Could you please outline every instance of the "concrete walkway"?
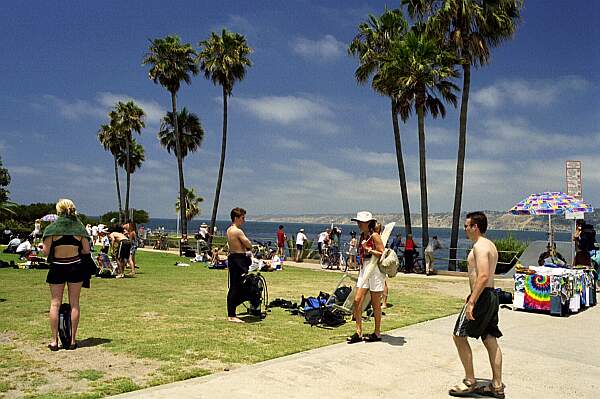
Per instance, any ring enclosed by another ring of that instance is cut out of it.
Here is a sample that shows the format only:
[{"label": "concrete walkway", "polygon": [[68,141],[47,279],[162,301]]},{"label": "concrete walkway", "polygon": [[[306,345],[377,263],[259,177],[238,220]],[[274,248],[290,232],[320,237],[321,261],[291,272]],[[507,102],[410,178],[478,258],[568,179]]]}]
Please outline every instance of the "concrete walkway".
[{"label": "concrete walkway", "polygon": [[[246,399],[283,398],[448,398],[447,388],[463,379],[462,369],[450,336],[455,320],[455,315],[387,332],[381,343],[338,344],[216,374],[121,395],[117,398],[241,398]],[[597,337],[600,330],[600,305],[569,317],[559,318],[547,315],[501,309],[500,327],[504,334],[500,341],[504,357],[504,378],[507,398],[598,398],[600,390],[600,342]],[[471,340],[477,377],[483,381],[492,377],[485,349],[481,343]]]}]

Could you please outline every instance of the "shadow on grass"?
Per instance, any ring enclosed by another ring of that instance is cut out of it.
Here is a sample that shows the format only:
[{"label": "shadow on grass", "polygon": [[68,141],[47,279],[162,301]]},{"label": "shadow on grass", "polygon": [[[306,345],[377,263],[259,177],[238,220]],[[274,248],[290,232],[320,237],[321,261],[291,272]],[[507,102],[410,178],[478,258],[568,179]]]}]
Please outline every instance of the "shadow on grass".
[{"label": "shadow on grass", "polygon": [[407,342],[405,338],[403,337],[389,336],[391,335],[382,334],[383,342],[393,346],[404,346]]},{"label": "shadow on grass", "polygon": [[246,315],[238,315],[238,317],[246,323],[253,323],[260,322],[262,319],[260,317],[248,314],[244,314]]},{"label": "shadow on grass", "polygon": [[111,339],[90,337],[82,340],[78,340],[78,347],[91,347],[98,346],[104,344],[109,343],[112,341],[110,340]]}]

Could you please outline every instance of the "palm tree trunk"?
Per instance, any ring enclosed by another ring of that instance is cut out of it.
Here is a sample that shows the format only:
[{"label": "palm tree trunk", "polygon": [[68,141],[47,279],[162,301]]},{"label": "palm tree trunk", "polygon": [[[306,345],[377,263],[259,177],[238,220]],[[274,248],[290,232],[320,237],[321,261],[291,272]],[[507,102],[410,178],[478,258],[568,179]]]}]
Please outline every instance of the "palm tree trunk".
[{"label": "palm tree trunk", "polygon": [[411,218],[410,214],[409,201],[407,189],[407,185],[404,165],[398,118],[397,106],[396,101],[392,99],[392,119],[394,134],[396,153],[400,186],[403,208],[405,227],[405,234],[412,234]]},{"label": "palm tree trunk", "polygon": [[463,84],[461,102],[459,129],[459,140],[457,160],[456,175],[455,194],[453,212],[451,237],[448,270],[456,271],[457,261],[457,256],[458,236],[460,222],[462,199],[464,172],[464,167],[466,151],[466,133],[467,123],[468,101],[470,89],[470,64],[466,63],[463,67]]},{"label": "palm tree trunk", "polygon": [[214,232],[214,228],[216,223],[216,219],[219,201],[221,187],[224,167],[226,150],[227,136],[227,100],[228,94],[223,86],[223,123],[222,142],[220,163],[218,176],[211,218],[210,229],[211,233],[209,236],[209,246],[213,245],[212,244],[212,239]]},{"label": "palm tree trunk", "polygon": [[116,155],[113,154],[114,158],[114,165],[115,173],[116,187],[118,203],[119,217],[119,223],[122,223],[122,215],[123,213],[121,196],[120,192],[120,188],[118,170],[118,164]]},{"label": "palm tree trunk", "polygon": [[183,168],[183,162],[181,148],[181,140],[177,117],[176,96],[176,92],[171,92],[172,105],[173,121],[175,130],[176,146],[176,156],[178,169],[179,185],[179,195],[180,207],[179,211],[180,215],[180,228],[181,237],[187,236],[187,221],[185,217],[186,202],[185,201],[185,190]]},{"label": "palm tree trunk", "polygon": [[418,127],[419,149],[419,162],[421,202],[422,233],[422,248],[424,249],[428,244],[429,239],[428,228],[428,208],[427,193],[426,170],[426,155],[425,140],[424,117],[424,105],[422,104],[417,108],[418,116]]},{"label": "palm tree trunk", "polygon": [[126,189],[125,212],[125,221],[129,221],[129,206],[130,186],[130,177],[131,173],[130,162],[130,147],[131,149],[130,142],[131,138],[129,133],[126,142],[126,161],[125,165],[126,171]]}]

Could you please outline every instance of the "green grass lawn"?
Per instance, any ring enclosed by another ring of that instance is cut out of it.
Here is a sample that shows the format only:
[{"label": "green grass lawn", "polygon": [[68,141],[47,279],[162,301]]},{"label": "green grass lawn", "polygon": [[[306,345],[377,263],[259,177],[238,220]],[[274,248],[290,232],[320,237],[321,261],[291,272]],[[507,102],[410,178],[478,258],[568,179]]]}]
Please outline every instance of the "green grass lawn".
[{"label": "green grass lawn", "polygon": [[[263,321],[241,325],[226,322],[227,271],[207,269],[204,264],[192,263],[190,267],[175,267],[174,262],[183,259],[174,255],[139,251],[136,259],[141,268],[135,278],[118,279],[93,279],[91,289],[82,290],[79,340],[95,344],[94,348],[84,347],[72,352],[62,351],[51,353],[45,348],[50,336],[47,318],[49,303],[49,290],[45,280],[47,270],[0,269],[0,359],[0,396],[16,388],[33,397],[66,397],[77,392],[84,392],[84,397],[97,397],[212,373],[242,364],[249,364],[343,341],[354,330],[351,321],[336,329],[310,328],[300,316],[292,316],[281,308],[274,308]],[[390,301],[394,306],[386,310],[382,329],[388,330],[458,312],[462,302],[459,298],[432,294],[428,283],[399,277],[390,280]],[[76,381],[65,393],[63,387],[48,388],[45,381],[62,371],[52,360],[57,354],[69,358],[97,356],[103,354],[150,361],[155,367],[148,375],[138,378],[124,376],[117,378],[104,367],[92,368],[85,366],[68,377]],[[288,267],[284,271],[265,274],[268,284],[270,300],[279,297],[299,302],[301,295],[316,295],[320,291],[332,292],[341,274]],[[41,374],[36,378],[27,372],[21,381],[17,376],[24,368]],[[0,254],[0,260],[17,259],[13,255]],[[364,324],[366,333],[372,330],[371,321]],[[35,349],[24,351],[23,346]]]}]

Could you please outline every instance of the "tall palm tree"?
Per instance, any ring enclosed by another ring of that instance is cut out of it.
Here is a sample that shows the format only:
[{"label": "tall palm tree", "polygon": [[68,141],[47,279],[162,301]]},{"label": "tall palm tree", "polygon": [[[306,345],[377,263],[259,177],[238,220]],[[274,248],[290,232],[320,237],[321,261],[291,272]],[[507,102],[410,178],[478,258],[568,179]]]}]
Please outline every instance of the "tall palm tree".
[{"label": "tall palm tree", "polygon": [[404,102],[413,101],[418,118],[419,156],[419,168],[421,199],[422,237],[422,244],[423,248],[427,247],[429,238],[428,229],[428,206],[426,172],[425,121],[425,115],[429,113],[435,118],[439,116],[445,117],[446,112],[443,100],[456,106],[457,98],[454,93],[459,88],[448,79],[458,77],[454,55],[441,47],[439,42],[429,37],[417,27],[406,34],[403,39],[394,41],[387,57],[382,64],[381,71],[381,80],[385,82],[388,87],[398,87],[398,96]]},{"label": "tall palm tree", "polygon": [[406,234],[412,234],[410,210],[406,178],[398,119],[398,115],[401,109],[404,116],[408,114],[406,107],[411,105],[399,100],[395,95],[396,87],[388,87],[380,78],[380,70],[382,59],[388,51],[393,41],[401,39],[406,33],[408,24],[399,9],[387,10],[378,18],[370,14],[367,22],[361,23],[358,28],[358,33],[349,46],[348,50],[349,54],[357,56],[359,60],[359,65],[355,72],[355,78],[360,83],[364,83],[373,75],[372,86],[380,94],[390,97],[391,103],[391,112],[400,187]]},{"label": "tall palm tree", "polygon": [[[186,207],[185,211],[186,219],[189,222],[196,216],[200,214],[199,203],[205,200],[201,197],[196,195],[194,188],[187,189],[186,187],[185,192],[186,202]],[[180,212],[180,202],[178,199],[175,204],[175,208],[177,212]]]},{"label": "tall palm tree", "polygon": [[117,155],[121,152],[124,147],[123,141],[119,135],[118,130],[110,124],[103,124],[98,131],[98,139],[105,150],[110,152],[113,156],[114,162],[115,179],[116,185],[119,214],[119,218],[121,222],[123,212],[122,207],[122,203],[119,180]]},{"label": "tall palm tree", "polygon": [[[196,114],[190,112],[184,107],[176,118],[179,129],[181,141],[180,143],[181,149],[181,155],[182,161],[187,156],[189,152],[195,152],[200,148],[204,135],[204,131],[199,118]],[[174,126],[175,120],[172,112],[168,112],[162,121],[158,135],[159,141],[162,147],[166,148],[170,154],[172,150],[177,157],[176,135]]]},{"label": "tall palm tree", "polygon": [[129,160],[128,157],[128,152],[123,148],[117,155],[117,161],[120,167],[128,170],[132,175],[136,170],[140,169],[142,165],[145,160],[145,151],[143,146],[133,139],[130,145],[129,152]]},{"label": "tall palm tree", "polygon": [[432,33],[441,37],[452,47],[461,65],[463,78],[459,125],[459,140],[457,159],[455,191],[449,261],[449,270],[456,270],[456,250],[457,246],[462,203],[462,198],[467,137],[467,123],[468,105],[471,81],[471,66],[479,67],[489,63],[491,55],[490,49],[498,46],[504,41],[512,37],[520,20],[520,11],[523,5],[522,0],[403,0],[411,15],[418,18],[430,17],[428,23]]},{"label": "tall palm tree", "polygon": [[130,183],[132,170],[130,163],[131,157],[131,149],[133,141],[132,132],[136,132],[141,135],[141,129],[145,127],[145,123],[143,119],[145,115],[144,111],[132,101],[125,103],[119,101],[116,105],[114,110],[110,112],[111,123],[117,129],[125,144],[124,148],[126,155],[124,168],[126,172],[126,193],[125,208],[124,210],[127,220],[129,213]]},{"label": "tall palm tree", "polygon": [[[252,65],[248,55],[253,51],[248,45],[244,36],[224,29],[220,36],[213,31],[208,39],[199,43],[200,49],[198,60],[206,78],[212,80],[213,84],[222,86],[223,102],[223,127],[221,153],[220,163],[211,218],[210,231],[214,232],[219,201],[224,167],[227,137],[227,99],[232,93],[233,87],[236,81],[241,81],[245,76],[246,68]],[[209,239],[209,245],[212,245],[212,234]]]},{"label": "tall palm tree", "polygon": [[[173,122],[175,133],[175,145],[178,168],[179,186],[179,198],[181,203],[185,203],[183,164],[182,151],[178,150],[181,148],[181,136],[179,130],[177,118],[177,105],[176,98],[182,81],[188,84],[191,84],[191,76],[198,74],[198,67],[195,61],[196,52],[189,43],[181,43],[179,36],[166,36],[165,38],[154,39],[151,43],[149,50],[143,61],[143,65],[150,65],[149,78],[167,89],[171,95]],[[180,210],[181,226],[181,233],[182,237],[187,235],[187,223],[184,213],[185,206]]]}]

